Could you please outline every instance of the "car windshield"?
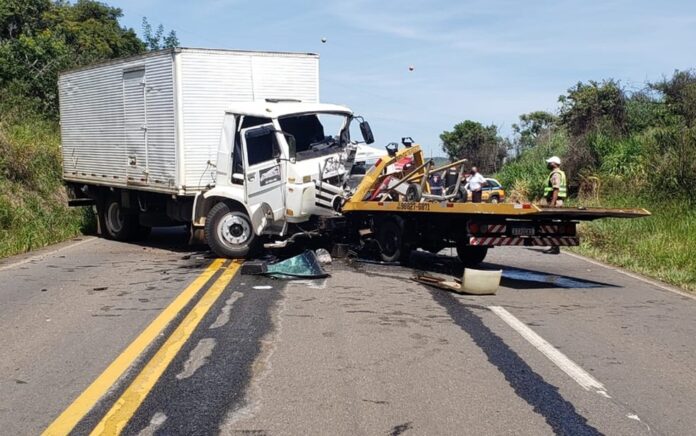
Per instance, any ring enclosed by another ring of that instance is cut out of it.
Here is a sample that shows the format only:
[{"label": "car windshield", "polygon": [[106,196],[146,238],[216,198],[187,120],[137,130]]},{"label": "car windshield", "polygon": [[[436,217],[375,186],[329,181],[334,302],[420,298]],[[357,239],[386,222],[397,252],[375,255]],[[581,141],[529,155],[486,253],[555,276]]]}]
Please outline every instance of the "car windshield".
[{"label": "car windshield", "polygon": [[278,119],[280,126],[283,131],[294,136],[296,143],[296,160],[303,160],[337,152],[337,151],[345,146],[349,139],[346,127],[348,115],[337,113],[309,113],[311,114],[292,115]]}]

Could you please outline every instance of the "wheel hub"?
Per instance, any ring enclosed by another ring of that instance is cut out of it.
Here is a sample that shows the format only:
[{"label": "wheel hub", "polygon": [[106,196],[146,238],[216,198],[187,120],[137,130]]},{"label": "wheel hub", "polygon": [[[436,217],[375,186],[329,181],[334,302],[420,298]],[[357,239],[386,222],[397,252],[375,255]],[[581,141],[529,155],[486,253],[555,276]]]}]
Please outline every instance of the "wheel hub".
[{"label": "wheel hub", "polygon": [[249,223],[241,217],[229,214],[221,220],[217,230],[220,237],[220,240],[233,245],[241,245],[251,238],[251,227]]}]

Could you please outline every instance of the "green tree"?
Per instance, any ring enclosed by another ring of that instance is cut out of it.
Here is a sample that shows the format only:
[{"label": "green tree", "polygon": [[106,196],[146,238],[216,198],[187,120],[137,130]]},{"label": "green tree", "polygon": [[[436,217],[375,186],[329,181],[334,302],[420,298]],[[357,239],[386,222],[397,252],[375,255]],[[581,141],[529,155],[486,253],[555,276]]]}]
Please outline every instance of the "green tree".
[{"label": "green tree", "polygon": [[537,144],[538,138],[543,134],[548,132],[556,125],[557,119],[553,114],[543,111],[536,111],[525,114],[519,116],[520,124],[512,124],[513,131],[517,136],[512,145],[515,150],[515,156],[526,150]]},{"label": "green tree", "polygon": [[559,118],[560,124],[564,126],[572,136],[579,136],[594,131],[600,130],[614,134],[620,134],[624,132],[626,127],[626,94],[617,81],[610,79],[601,82],[591,81],[586,84],[579,82],[573,87],[567,90],[567,94],[559,97],[561,105]]},{"label": "green tree", "polygon": [[143,17],[142,24],[142,31],[145,44],[148,50],[157,50],[169,48],[173,48],[179,46],[179,41],[174,30],[170,31],[165,37],[164,32],[164,27],[161,23],[153,34],[152,27],[146,17]]},{"label": "green tree", "polygon": [[480,171],[484,173],[493,173],[501,166],[507,152],[506,142],[498,134],[498,128],[494,125],[485,126],[478,122],[468,120],[455,125],[452,131],[444,131],[440,136],[443,150],[452,161],[464,158],[468,159],[471,164],[478,166]]},{"label": "green tree", "polygon": [[43,14],[53,6],[50,0],[2,0],[0,3],[0,41],[15,38],[21,34],[31,34],[37,29],[42,27],[42,20]]},{"label": "green tree", "polygon": [[661,93],[663,97],[663,101],[670,112],[682,118],[685,124],[690,127],[694,126],[696,119],[696,73],[692,70],[682,71],[676,70],[671,78],[665,79],[660,82],[648,84],[650,88]]},{"label": "green tree", "polygon": [[57,116],[57,79],[60,71],[108,59],[126,56],[143,52],[146,47],[132,29],[123,28],[117,20],[123,15],[121,10],[93,0],[79,0],[73,4],[63,1],[50,2],[35,0],[3,0],[0,7],[0,19],[3,24],[3,38],[0,42],[0,90],[3,95],[21,96],[28,99],[41,110]]}]

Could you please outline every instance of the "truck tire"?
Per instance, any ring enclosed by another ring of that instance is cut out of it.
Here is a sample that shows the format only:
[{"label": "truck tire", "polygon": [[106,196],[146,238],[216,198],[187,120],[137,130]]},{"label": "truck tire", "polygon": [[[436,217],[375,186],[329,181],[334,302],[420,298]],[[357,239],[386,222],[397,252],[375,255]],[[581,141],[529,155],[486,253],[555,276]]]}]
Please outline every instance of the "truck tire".
[{"label": "truck tire", "polygon": [[465,244],[459,243],[456,248],[458,257],[466,267],[473,267],[478,265],[483,262],[487,254],[488,247],[473,246]]},{"label": "truck tire", "polygon": [[108,197],[99,208],[98,213],[100,221],[100,225],[102,233],[106,238],[119,241],[130,241],[137,237],[138,231],[138,219],[137,215],[130,213],[122,207],[120,202],[117,196],[112,195]]},{"label": "truck tire", "polygon": [[243,258],[249,254],[254,246],[256,239],[249,216],[244,212],[232,210],[227,204],[222,202],[215,205],[209,212],[206,218],[205,229],[205,238],[207,243],[213,252],[220,257],[235,258]]},{"label": "truck tire", "polygon": [[411,249],[408,245],[404,243],[404,226],[400,220],[389,218],[377,222],[376,236],[380,249],[380,253],[381,259],[385,262],[407,262],[410,256]]},{"label": "truck tire", "polygon": [[494,195],[490,197],[489,202],[493,204],[495,204],[499,203],[499,197],[496,195]]}]

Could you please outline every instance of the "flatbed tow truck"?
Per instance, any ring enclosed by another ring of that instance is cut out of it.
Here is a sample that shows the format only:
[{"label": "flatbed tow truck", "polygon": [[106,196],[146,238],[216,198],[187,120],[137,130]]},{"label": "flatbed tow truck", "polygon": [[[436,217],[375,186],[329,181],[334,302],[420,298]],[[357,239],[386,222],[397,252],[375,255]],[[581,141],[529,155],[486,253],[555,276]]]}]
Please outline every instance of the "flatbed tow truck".
[{"label": "flatbed tow truck", "polygon": [[[340,213],[356,228],[368,229],[378,244],[382,261],[407,261],[411,251],[420,248],[436,253],[447,247],[456,247],[458,257],[466,266],[475,266],[483,261],[489,248],[500,246],[577,246],[580,242],[577,233],[577,224],[581,221],[589,221],[601,218],[637,218],[651,215],[646,209],[616,209],[581,207],[550,207],[527,203],[500,203],[496,204],[461,202],[442,196],[429,195],[428,174],[458,165],[463,168],[463,160],[440,168],[432,169],[432,161],[425,161],[420,146],[405,142],[405,148],[398,150],[398,145],[394,147],[369,170],[340,208]],[[413,170],[397,172],[387,170],[405,158],[411,158]],[[395,178],[396,183],[384,182],[387,177]]]}]

